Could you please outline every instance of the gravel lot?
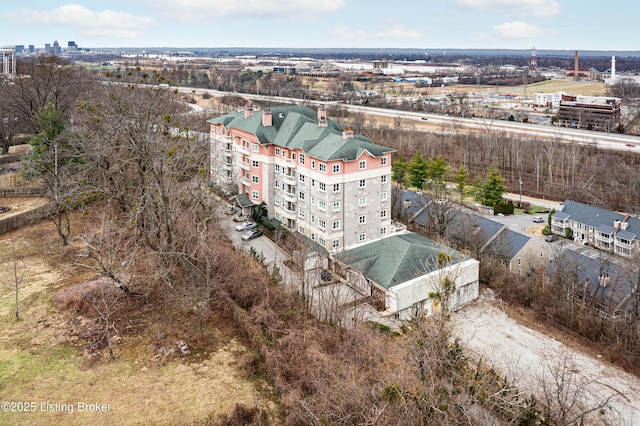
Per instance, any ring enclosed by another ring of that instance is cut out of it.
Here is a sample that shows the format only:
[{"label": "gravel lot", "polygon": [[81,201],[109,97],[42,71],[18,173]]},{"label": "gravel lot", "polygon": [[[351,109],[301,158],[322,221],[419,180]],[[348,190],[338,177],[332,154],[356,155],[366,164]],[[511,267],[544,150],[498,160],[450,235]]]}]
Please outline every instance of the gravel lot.
[{"label": "gravel lot", "polygon": [[500,302],[495,299],[490,291],[485,291],[478,300],[454,314],[453,319],[455,333],[470,351],[491,363],[494,368],[520,387],[541,396],[543,377],[548,379],[550,375],[549,364],[563,358],[570,361],[569,370],[574,381],[572,386],[581,387],[585,392],[586,404],[593,405],[597,401],[613,396],[610,402],[610,414],[616,425],[640,425],[640,379],[596,357],[591,356],[578,349],[569,347],[553,338],[531,329],[511,318],[500,308]]}]

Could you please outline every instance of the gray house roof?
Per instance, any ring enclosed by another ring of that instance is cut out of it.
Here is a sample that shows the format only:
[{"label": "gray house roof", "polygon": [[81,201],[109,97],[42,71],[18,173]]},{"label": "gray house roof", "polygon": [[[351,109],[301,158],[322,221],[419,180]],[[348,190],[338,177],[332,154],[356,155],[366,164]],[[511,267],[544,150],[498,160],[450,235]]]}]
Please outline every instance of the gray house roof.
[{"label": "gray house roof", "polygon": [[[584,284],[587,283],[587,298],[596,300],[601,305],[613,309],[625,309],[625,304],[629,302],[629,296],[638,283],[638,269],[620,261],[611,261],[606,257],[590,257],[572,250],[563,250],[561,255],[548,266],[546,272],[552,283],[557,279],[564,282],[569,278],[576,281],[576,291],[581,295],[584,289]],[[601,277],[606,278],[605,282]]]},{"label": "gray house roof", "polygon": [[351,138],[343,138],[343,127],[331,120],[327,120],[327,127],[319,127],[316,111],[304,106],[271,107],[272,121],[272,126],[264,126],[262,122],[263,110],[253,112],[251,116],[245,118],[243,111],[230,113],[206,121],[212,124],[222,124],[227,127],[239,129],[255,135],[260,143],[264,145],[272,144],[285,148],[302,150],[309,155],[324,161],[339,160],[352,161],[357,159],[362,153],[367,152],[376,157],[380,157],[389,152],[393,152],[393,149],[376,144],[369,139],[361,135],[355,135]]},{"label": "gray house roof", "polygon": [[551,216],[562,220],[568,218],[575,222],[585,224],[596,228],[601,225],[613,226],[614,222],[624,220],[625,216],[621,214],[613,212],[600,208],[577,202],[570,200],[564,200],[564,209],[560,212],[556,212]]},{"label": "gray house roof", "polygon": [[438,252],[444,252],[451,256],[451,264],[459,263],[469,258],[461,253],[414,233],[408,233],[393,236],[342,252],[335,255],[337,259],[359,271],[368,279],[387,289],[409,281],[432,272],[438,269]]},{"label": "gray house roof", "polygon": [[530,241],[530,237],[525,235],[505,228],[486,246],[484,251],[505,259],[513,259],[520,250]]}]

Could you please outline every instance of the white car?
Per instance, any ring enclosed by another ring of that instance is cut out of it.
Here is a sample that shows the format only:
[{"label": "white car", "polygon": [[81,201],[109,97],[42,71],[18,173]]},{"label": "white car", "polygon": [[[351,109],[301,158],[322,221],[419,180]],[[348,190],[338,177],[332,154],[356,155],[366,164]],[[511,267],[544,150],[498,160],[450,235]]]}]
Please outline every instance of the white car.
[{"label": "white car", "polygon": [[235,227],[236,231],[243,232],[241,231],[246,231],[257,227],[257,223],[251,221],[247,221],[240,224]]},{"label": "white car", "polygon": [[543,217],[539,216],[534,216],[533,218],[533,222],[536,223],[544,223],[545,221]]}]

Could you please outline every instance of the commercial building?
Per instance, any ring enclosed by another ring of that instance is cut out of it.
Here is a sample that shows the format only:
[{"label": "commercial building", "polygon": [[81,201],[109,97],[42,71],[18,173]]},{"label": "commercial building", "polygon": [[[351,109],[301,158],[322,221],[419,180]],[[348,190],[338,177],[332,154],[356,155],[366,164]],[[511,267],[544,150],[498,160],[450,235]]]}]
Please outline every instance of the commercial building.
[{"label": "commercial building", "polygon": [[621,102],[620,98],[608,97],[600,97],[573,95],[563,95],[559,107],[558,114],[559,124],[562,126],[578,128],[595,129],[609,131],[615,129],[620,123],[620,112]]}]

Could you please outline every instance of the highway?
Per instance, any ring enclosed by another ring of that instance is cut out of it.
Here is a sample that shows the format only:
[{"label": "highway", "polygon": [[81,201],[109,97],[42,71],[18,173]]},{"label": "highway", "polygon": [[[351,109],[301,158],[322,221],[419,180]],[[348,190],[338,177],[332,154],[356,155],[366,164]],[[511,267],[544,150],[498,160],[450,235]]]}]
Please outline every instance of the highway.
[{"label": "highway", "polygon": [[185,87],[177,87],[178,92],[185,93],[209,94],[218,97],[234,95],[263,102],[322,105],[328,106],[337,105],[351,112],[363,113],[368,115],[417,121],[422,124],[415,130],[430,131],[443,131],[449,134],[453,131],[474,133],[481,134],[491,132],[504,132],[514,137],[545,138],[557,139],[561,143],[575,143],[593,146],[600,149],[621,151],[640,152],[640,137],[636,136],[551,126],[481,118],[471,118],[431,114],[392,109],[386,109],[333,102],[306,100],[294,98],[278,97],[254,94],[224,92],[211,89],[205,89]]}]

